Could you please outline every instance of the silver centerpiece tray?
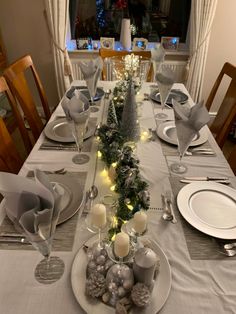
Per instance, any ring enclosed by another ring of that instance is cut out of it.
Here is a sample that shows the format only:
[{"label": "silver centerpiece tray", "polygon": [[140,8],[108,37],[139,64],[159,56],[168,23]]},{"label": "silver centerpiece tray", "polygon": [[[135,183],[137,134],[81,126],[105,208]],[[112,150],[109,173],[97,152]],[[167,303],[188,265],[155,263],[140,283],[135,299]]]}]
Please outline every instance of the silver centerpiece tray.
[{"label": "silver centerpiece tray", "polygon": [[[115,310],[114,308],[105,304],[98,299],[89,298],[85,293],[86,274],[87,260],[87,256],[82,246],[78,252],[73,262],[71,273],[71,280],[73,292],[77,301],[86,313],[101,314],[114,314]],[[160,267],[159,272],[155,281],[154,287],[152,292],[152,296],[150,304],[146,307],[141,309],[135,307],[131,309],[130,313],[140,313],[144,314],[157,313],[162,308],[166,301],[168,297],[170,291],[171,285],[171,271],[169,263],[167,258],[164,252],[156,242],[151,241],[151,247],[158,255],[160,259]],[[97,240],[97,236],[94,236],[87,241],[85,245],[91,247]]]}]

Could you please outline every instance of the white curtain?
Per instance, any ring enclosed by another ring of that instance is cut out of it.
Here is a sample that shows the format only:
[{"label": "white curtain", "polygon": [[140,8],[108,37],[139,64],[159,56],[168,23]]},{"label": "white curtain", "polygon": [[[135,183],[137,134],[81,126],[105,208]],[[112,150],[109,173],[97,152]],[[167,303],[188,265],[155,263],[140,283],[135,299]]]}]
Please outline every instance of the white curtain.
[{"label": "white curtain", "polygon": [[46,12],[45,16],[49,31],[53,44],[53,48],[54,64],[56,75],[56,80],[59,97],[62,98],[66,90],[70,86],[70,82],[73,78],[72,77],[72,72],[70,60],[66,48],[66,37],[68,20],[69,16],[68,12],[69,8],[69,0],[45,0]]},{"label": "white curtain", "polygon": [[204,74],[207,55],[208,47],[212,24],[215,14],[217,3],[218,0],[192,0],[191,4],[190,25],[190,53],[188,75],[186,86],[191,96],[195,102],[199,101],[201,98],[203,80]]}]

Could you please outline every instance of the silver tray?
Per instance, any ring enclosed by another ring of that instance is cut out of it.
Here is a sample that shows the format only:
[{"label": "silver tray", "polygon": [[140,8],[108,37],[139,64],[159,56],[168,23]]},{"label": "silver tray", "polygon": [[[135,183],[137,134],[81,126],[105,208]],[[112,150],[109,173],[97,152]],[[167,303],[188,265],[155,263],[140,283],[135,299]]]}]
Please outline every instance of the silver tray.
[{"label": "silver tray", "polygon": [[[44,133],[46,137],[50,139],[58,142],[62,142],[66,143],[75,142],[75,140],[73,136],[70,128],[66,119],[67,118],[60,118],[48,123],[44,129]],[[84,140],[94,135],[95,129],[94,123],[90,121],[88,121],[87,131],[86,132],[84,138]]]},{"label": "silver tray", "polygon": [[177,199],[177,204],[180,212],[187,222],[200,231],[211,236],[224,239],[236,239],[236,190],[222,184],[213,182],[206,182],[203,181],[191,183],[183,187],[178,194]]},{"label": "silver tray", "polygon": [[[168,121],[160,124],[156,131],[158,136],[163,140],[168,143],[175,145],[178,145],[177,138],[175,123],[174,121]],[[196,146],[200,145],[204,143],[208,140],[208,133],[206,128],[204,126],[198,133],[189,146]]]},{"label": "silver tray", "polygon": [[65,175],[53,174],[48,174],[49,179],[51,183],[57,183],[63,188],[64,192],[60,205],[60,215],[57,224],[60,224],[66,221],[76,214],[76,212],[80,209],[83,199],[83,191],[79,183],[73,177],[69,177]]},{"label": "silver tray", "polygon": [[[170,106],[172,106],[172,99],[174,99],[180,103],[183,104],[188,100],[188,95],[185,94],[181,91],[176,89],[172,89],[167,99],[166,104]],[[151,99],[156,102],[161,103],[160,96],[160,95],[159,91],[155,91],[151,93],[150,96]]]},{"label": "silver tray", "polygon": [[[76,89],[81,90],[82,93],[89,99],[90,99],[90,95],[88,90],[86,86],[72,86],[68,92],[67,90],[66,97],[70,99],[74,96],[74,92]],[[98,87],[96,93],[95,98],[94,96],[94,101],[100,100],[103,97],[104,93],[103,89]]]},{"label": "silver tray", "polygon": [[[80,305],[86,313],[101,314],[114,314],[115,310],[114,308],[105,304],[97,299],[93,299],[89,297],[85,294],[86,273],[87,261],[87,256],[82,246],[76,255],[72,265],[71,276],[72,289],[76,299]],[[136,308],[131,308],[130,314],[139,313],[146,314],[159,312],[165,303],[168,297],[170,291],[171,285],[171,269],[167,258],[165,254],[159,245],[155,242],[151,240],[151,247],[158,255],[160,259],[160,269],[155,282],[150,303],[149,305],[141,310]],[[91,246],[98,240],[97,236],[94,236],[87,241],[84,245]]]}]

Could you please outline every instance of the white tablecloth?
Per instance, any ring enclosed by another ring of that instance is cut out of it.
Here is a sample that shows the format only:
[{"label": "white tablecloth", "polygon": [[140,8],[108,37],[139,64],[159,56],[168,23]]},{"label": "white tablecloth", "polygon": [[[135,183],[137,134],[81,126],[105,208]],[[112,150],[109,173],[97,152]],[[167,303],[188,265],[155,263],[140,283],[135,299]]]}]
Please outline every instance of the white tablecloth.
[{"label": "white tablecloth", "polygon": [[[162,314],[174,314],[178,313],[185,314],[211,314],[236,313],[236,287],[235,283],[236,271],[236,261],[229,258],[222,260],[191,260],[186,245],[181,223],[173,224],[164,222],[156,211],[150,211],[148,232],[152,239],[158,242],[168,257],[172,272],[172,287],[167,301],[161,311]],[[65,272],[62,278],[54,284],[44,285],[37,282],[34,277],[34,271],[36,264],[42,259],[38,251],[10,250],[0,250],[0,314],[73,314],[84,313],[74,296],[71,286],[70,272],[74,257],[80,247],[91,235],[86,229],[81,218],[77,225],[76,236],[72,252],[55,252],[57,256],[61,257],[65,263]],[[167,158],[163,156],[160,143],[158,139],[154,142],[142,142],[138,144],[137,154],[140,159],[140,167],[141,173],[150,186],[151,200],[151,207],[161,207],[160,195],[164,185],[169,186],[168,178],[170,174],[167,166],[179,157],[172,156]],[[80,166],[72,163],[72,157],[76,152],[60,151],[39,151],[38,149],[43,140],[44,135],[42,134],[31,153],[21,171],[21,175],[25,175],[29,169],[37,168],[54,170],[64,167],[68,170],[75,171],[86,170],[88,173],[85,190],[92,184],[96,158],[97,144],[95,140],[90,154],[91,158],[89,164]],[[209,141],[217,152],[217,156],[196,158],[184,157],[184,161],[188,166],[188,175],[227,175],[233,178],[233,174],[222,153],[209,132]],[[102,162],[98,161],[95,183],[99,188],[99,194],[97,201],[106,193],[110,193],[110,182],[101,174],[104,167]],[[140,119],[141,126],[155,128],[156,124],[153,115],[152,104],[148,101],[144,101],[141,109],[142,115]],[[107,114],[101,108],[99,112],[91,114],[101,122]],[[99,86],[103,86],[105,89],[114,87],[114,82],[99,82]],[[51,120],[57,115],[63,114],[62,109],[59,105]],[[142,91],[148,92],[149,85],[145,84]],[[180,88],[186,92],[183,85],[176,84],[175,88]],[[81,81],[73,83],[81,86]],[[167,109],[169,115],[171,110]],[[81,286],[81,290],[85,288]]]}]

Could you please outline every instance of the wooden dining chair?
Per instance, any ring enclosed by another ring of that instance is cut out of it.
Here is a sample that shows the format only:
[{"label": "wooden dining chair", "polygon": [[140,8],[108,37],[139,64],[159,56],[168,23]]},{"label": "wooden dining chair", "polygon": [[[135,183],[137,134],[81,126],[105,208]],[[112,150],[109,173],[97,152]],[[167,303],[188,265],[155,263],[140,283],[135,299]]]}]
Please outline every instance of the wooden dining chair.
[{"label": "wooden dining chair", "polygon": [[3,73],[11,90],[16,97],[21,107],[27,121],[33,134],[35,141],[37,140],[43,129],[44,125],[39,114],[35,103],[28,83],[26,79],[26,70],[30,70],[39,94],[46,120],[47,122],[51,116],[49,107],[43,87],[30,55],[26,55],[15,62],[8,67]]},{"label": "wooden dining chair", "polygon": [[228,160],[228,162],[235,175],[236,175],[236,145],[234,145],[234,146],[227,160]]},{"label": "wooden dining chair", "polygon": [[213,101],[218,89],[221,84],[222,80],[225,75],[229,77],[231,80],[228,88],[218,111],[216,116],[213,121],[212,125],[210,127],[211,131],[215,137],[217,144],[222,148],[229,133],[233,124],[236,120],[236,67],[226,61],[219,75],[216,80],[212,89],[206,102],[206,108],[210,111]]},{"label": "wooden dining chair", "polygon": [[23,161],[20,156],[11,137],[7,128],[2,118],[0,116],[0,171],[15,173],[18,173],[23,163]]},{"label": "wooden dining chair", "polygon": [[[118,59],[122,60],[122,58],[131,53],[135,55],[137,55],[145,59],[151,59],[151,52],[149,51],[131,51],[133,52],[125,51],[121,51],[111,50],[103,48],[100,48],[99,50],[99,54],[103,60],[104,62],[103,70],[102,75],[102,79],[107,81],[110,76],[109,75],[109,63],[107,62],[109,59],[110,58],[115,57]],[[152,65],[151,66],[147,76],[147,80],[148,82],[152,81],[153,72]]]},{"label": "wooden dining chair", "polygon": [[11,92],[7,83],[4,77],[0,77],[0,93],[4,93],[6,96],[11,107],[12,112],[16,121],[18,127],[24,144],[26,152],[29,154],[33,146],[33,145],[30,139],[28,131],[25,126],[23,118],[18,108],[18,106],[14,97]]}]

